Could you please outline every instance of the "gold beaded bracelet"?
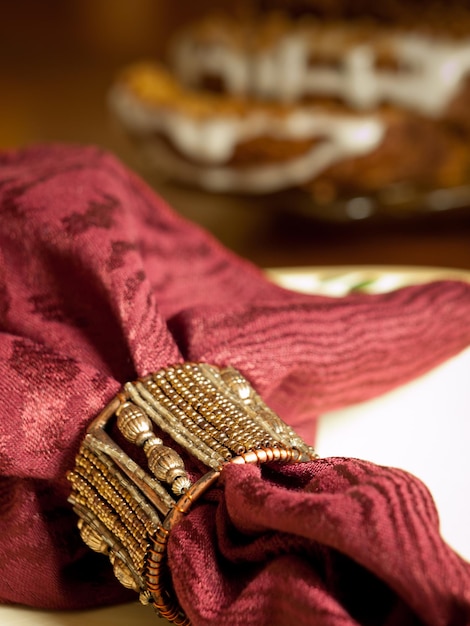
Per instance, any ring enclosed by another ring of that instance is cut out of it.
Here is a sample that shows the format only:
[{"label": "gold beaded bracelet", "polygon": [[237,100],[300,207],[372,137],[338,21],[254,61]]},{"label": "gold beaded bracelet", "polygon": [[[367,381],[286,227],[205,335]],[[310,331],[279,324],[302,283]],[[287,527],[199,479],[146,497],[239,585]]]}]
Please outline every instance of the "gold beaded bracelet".
[{"label": "gold beaded bracelet", "polygon": [[[67,476],[72,486],[70,501],[79,517],[78,527],[85,543],[95,551],[108,555],[117,578],[126,587],[139,592],[141,603],[153,605],[159,615],[180,626],[191,624],[173,592],[166,560],[166,545],[171,530],[202,494],[215,484],[225,464],[301,463],[317,458],[315,451],[309,446],[267,406],[243,376],[231,367],[221,369],[204,363],[185,363],[166,368],[126,385],[90,425],[76,459],[74,468]],[[181,455],[154,432],[154,425],[163,437],[167,436],[182,450],[194,457],[209,470],[199,479],[192,483]],[[147,471],[116,443],[109,431],[115,421],[120,434],[130,443],[142,449],[147,459]]]}]

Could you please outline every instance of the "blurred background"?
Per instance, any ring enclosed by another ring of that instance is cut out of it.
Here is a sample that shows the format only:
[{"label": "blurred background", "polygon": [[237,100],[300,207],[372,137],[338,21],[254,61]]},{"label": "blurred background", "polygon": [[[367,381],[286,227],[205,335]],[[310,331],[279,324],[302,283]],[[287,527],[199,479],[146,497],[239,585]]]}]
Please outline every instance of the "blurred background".
[{"label": "blurred background", "polygon": [[1,4],[0,35],[0,148],[10,149],[40,142],[67,142],[97,144],[112,151],[129,166],[137,171],[182,214],[205,227],[227,246],[262,267],[387,264],[470,268],[470,213],[465,206],[451,211],[427,211],[416,214],[362,219],[334,220],[292,209],[288,192],[274,202],[267,198],[239,197],[208,193],[175,185],[162,180],[142,163],[134,148],[111,118],[107,103],[107,95],[118,71],[126,64],[141,59],[163,59],[171,35],[177,28],[221,3],[200,0],[196,3],[182,3],[158,0],[17,0]]}]

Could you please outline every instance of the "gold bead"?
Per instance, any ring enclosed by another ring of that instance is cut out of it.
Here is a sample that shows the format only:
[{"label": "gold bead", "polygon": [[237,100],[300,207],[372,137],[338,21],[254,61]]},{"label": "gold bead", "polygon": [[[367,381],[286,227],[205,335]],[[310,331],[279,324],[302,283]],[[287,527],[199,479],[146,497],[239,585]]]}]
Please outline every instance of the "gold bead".
[{"label": "gold bead", "polygon": [[144,444],[146,440],[153,436],[153,430],[151,421],[140,407],[130,402],[125,402],[120,408],[117,413],[118,417],[117,421],[118,427],[123,435],[132,443],[140,446]]},{"label": "gold bead", "polygon": [[[172,485],[172,490],[177,489],[176,493],[180,493],[180,489],[186,488],[186,480],[190,484],[189,479],[186,473],[183,460],[176,451],[168,447],[162,445],[153,447],[148,456],[148,461],[150,469],[157,479]],[[178,478],[186,479],[176,482]]]},{"label": "gold bead", "polygon": [[137,592],[140,590],[139,586],[135,580],[129,568],[121,560],[116,558],[113,566],[114,574],[120,583],[125,587],[133,590]]},{"label": "gold bead", "polygon": [[224,383],[228,386],[230,390],[238,396],[243,402],[247,403],[249,402],[253,391],[252,388],[246,379],[238,372],[232,368],[227,368],[221,371],[221,377]]},{"label": "gold bead", "polygon": [[88,524],[81,519],[80,518],[78,525],[81,537],[85,544],[94,551],[103,554],[107,554],[109,550],[108,546],[101,535],[93,528]]}]

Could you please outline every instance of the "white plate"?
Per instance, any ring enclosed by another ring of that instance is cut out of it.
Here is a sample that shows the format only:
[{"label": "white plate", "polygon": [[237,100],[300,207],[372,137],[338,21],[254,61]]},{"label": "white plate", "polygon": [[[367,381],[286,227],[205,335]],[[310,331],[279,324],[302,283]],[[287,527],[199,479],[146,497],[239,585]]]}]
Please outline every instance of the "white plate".
[{"label": "white plate", "polygon": [[[470,348],[426,375],[379,398],[322,416],[317,437],[317,449],[321,456],[352,456],[407,469],[425,481],[434,496],[441,518],[443,536],[461,555],[470,560],[470,460],[468,450],[470,443],[470,386],[467,381],[470,368]],[[435,279],[452,278],[470,281],[470,272],[449,269],[386,267],[330,267],[317,269],[305,268],[268,270],[270,277],[284,287],[305,292],[340,296],[359,286],[369,292],[380,292],[406,285],[420,283]],[[5,626],[88,626],[149,626],[168,623],[157,618],[153,611],[136,603],[129,605],[82,612],[47,612],[14,607],[0,607],[0,625]]]}]

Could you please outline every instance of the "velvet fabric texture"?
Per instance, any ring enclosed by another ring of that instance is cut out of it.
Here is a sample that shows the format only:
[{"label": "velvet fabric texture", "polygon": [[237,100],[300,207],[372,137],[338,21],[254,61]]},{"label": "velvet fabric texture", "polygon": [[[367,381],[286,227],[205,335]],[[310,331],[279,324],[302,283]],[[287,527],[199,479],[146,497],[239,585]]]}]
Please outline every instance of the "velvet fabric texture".
[{"label": "velvet fabric texture", "polygon": [[[376,296],[356,295],[338,299],[292,293],[269,283],[260,271],[223,248],[205,232],[182,219],[115,158],[95,148],[51,146],[0,155],[0,565],[0,600],[48,608],[82,608],[123,601],[133,597],[114,580],[108,560],[89,551],[77,536],[75,516],[67,502],[69,487],[65,479],[87,425],[126,381],[174,363],[192,360],[237,367],[273,409],[311,443],[318,413],[378,395],[423,373],[470,344],[470,285],[457,282],[439,282]],[[257,625],[460,625],[470,624],[470,567],[440,539],[437,513],[430,494],[418,480],[405,472],[354,459],[334,458],[284,468],[227,467],[219,484],[171,533],[168,560],[179,599],[196,626]]]}]

